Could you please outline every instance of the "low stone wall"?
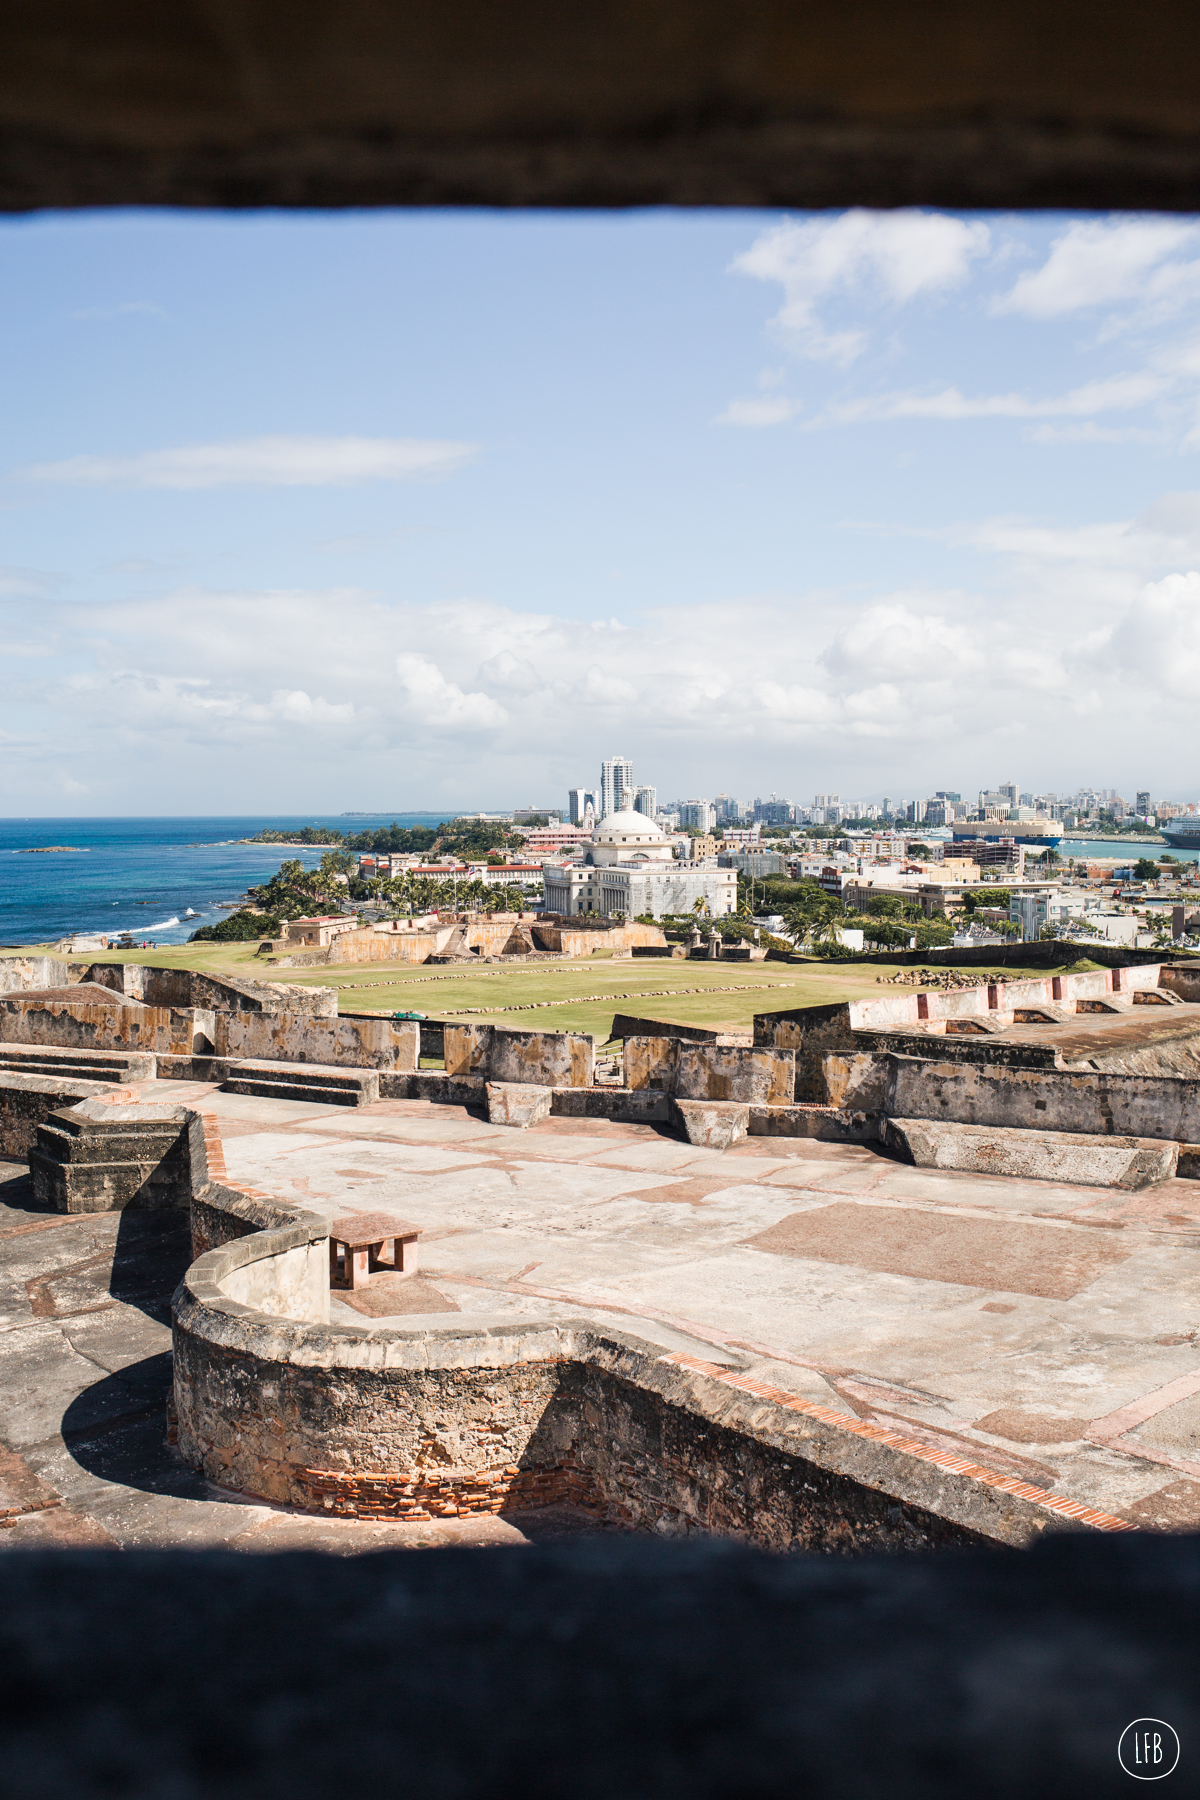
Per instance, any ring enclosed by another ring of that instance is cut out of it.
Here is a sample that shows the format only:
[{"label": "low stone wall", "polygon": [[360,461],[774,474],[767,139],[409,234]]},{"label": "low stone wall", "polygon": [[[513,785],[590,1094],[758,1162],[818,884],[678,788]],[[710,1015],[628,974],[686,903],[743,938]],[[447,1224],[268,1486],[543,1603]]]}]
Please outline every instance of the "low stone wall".
[{"label": "low stone wall", "polygon": [[[439,932],[377,931],[371,928],[339,934],[325,951],[307,953],[312,960],[332,964],[359,964],[381,962],[423,963],[438,952],[442,944],[450,938],[452,927],[447,927]],[[292,956],[280,958],[281,966],[298,965],[306,953],[298,952]]]},{"label": "low stone wall", "polygon": [[479,1076],[491,1081],[524,1083],[555,1088],[591,1087],[594,1073],[595,1041],[589,1034],[523,1031],[489,1025],[461,1025],[446,1023],[443,1033],[445,1070],[448,1076]]},{"label": "low stone wall", "polygon": [[1132,946],[1111,944],[1102,939],[1084,942],[1040,941],[965,947],[938,947],[900,955],[875,954],[855,961],[909,967],[1044,967],[1051,970],[1064,968],[1076,960],[1086,959],[1109,968],[1161,963],[1163,952],[1159,949],[1138,949]]},{"label": "low stone wall", "polygon": [[211,1011],[148,1007],[136,1002],[122,1004],[9,995],[0,997],[0,1041],[95,1050],[143,1051],[155,1054],[186,1056],[211,1053],[218,1015]]},{"label": "low stone wall", "polygon": [[97,984],[150,1006],[172,1009],[198,1009],[232,1012],[284,1012],[326,1018],[337,1015],[337,995],[335,989],[217,977],[197,971],[132,963],[92,963],[81,976],[84,982]]},{"label": "low stone wall", "polygon": [[829,1052],[852,1053],[856,1046],[850,1022],[850,1010],[848,1002],[755,1015],[752,1023],[755,1047],[785,1049],[794,1051],[796,1067],[795,1096],[797,1101],[820,1103],[827,1099],[822,1060]]},{"label": "low stone wall", "polygon": [[[873,1546],[931,1547],[975,1541],[1023,1543],[1064,1524],[1126,1529],[1123,1524],[972,1464],[951,1471],[940,1453],[759,1383],[727,1365],[712,1364],[582,1320],[545,1324],[499,1320],[408,1327],[333,1326],[297,1316],[312,1291],[280,1269],[316,1268],[324,1222],[297,1213],[293,1224],[234,1239],[200,1257],[184,1277],[174,1307],[175,1381],[181,1455],[211,1479],[250,1495],[309,1510],[359,1517],[458,1516],[568,1501],[612,1520],[669,1533],[722,1532],[777,1549],[851,1550]],[[245,1293],[271,1302],[286,1290],[293,1316],[281,1318],[236,1296]],[[209,1215],[232,1202],[228,1190],[211,1188],[196,1198]]]},{"label": "low stone wall", "polygon": [[693,1042],[716,1042],[723,1034],[716,1030],[618,1013],[614,1015],[610,1037],[616,1041],[634,1036],[681,1039]]},{"label": "low stone wall", "polygon": [[533,940],[537,948],[573,958],[584,957],[608,950],[635,950],[643,948],[667,948],[667,940],[661,927],[633,920],[623,925],[587,924],[561,916],[552,921],[540,922],[532,927]]},{"label": "low stone wall", "polygon": [[334,1018],[318,1018],[290,1012],[240,1012],[215,1015],[215,1054],[229,1060],[259,1060],[375,1068],[392,1072],[415,1071],[419,1063],[419,1029],[416,1022],[399,1022],[376,1015],[344,1015]]},{"label": "low stone wall", "polygon": [[1071,1015],[1079,1004],[1159,987],[1161,966],[1155,962],[1136,967],[1121,966],[1077,973],[983,983],[961,989],[899,992],[848,1003],[850,1030],[888,1030],[924,1024],[932,1031],[939,1022],[1003,1017],[1009,1022],[1019,1009],[1050,1008],[1055,1015]]},{"label": "low stone wall", "polygon": [[1191,962],[1165,965],[1160,972],[1160,985],[1174,993],[1185,1002],[1200,1002],[1200,957]]},{"label": "low stone wall", "polygon": [[847,1057],[826,1058],[828,1096],[832,1105],[896,1117],[1102,1136],[1115,1136],[1200,1143],[1200,1084],[1191,1079],[1048,1069],[1022,1069],[893,1054],[865,1052]]},{"label": "low stone wall", "polygon": [[790,1106],[793,1102],[796,1079],[795,1054],[791,1049],[757,1048],[692,1042],[669,1036],[630,1036],[623,1041],[623,1071],[626,1088],[659,1088],[679,1099],[745,1102],[757,1105]]},{"label": "low stone wall", "polygon": [[65,987],[71,983],[73,977],[67,961],[43,956],[0,956],[0,993],[20,992],[38,988]]},{"label": "low stone wall", "polygon": [[887,1119],[883,1141],[917,1167],[957,1170],[977,1174],[1004,1175],[1023,1180],[1041,1180],[1135,1191],[1173,1178],[1178,1170],[1179,1146],[1173,1142],[1110,1136],[1101,1138],[1067,1132],[981,1126],[940,1121]]},{"label": "low stone wall", "polygon": [[11,1156],[27,1156],[36,1141],[37,1127],[60,1109],[113,1091],[110,1084],[51,1076],[40,1076],[5,1072],[0,1075],[0,1151]]}]

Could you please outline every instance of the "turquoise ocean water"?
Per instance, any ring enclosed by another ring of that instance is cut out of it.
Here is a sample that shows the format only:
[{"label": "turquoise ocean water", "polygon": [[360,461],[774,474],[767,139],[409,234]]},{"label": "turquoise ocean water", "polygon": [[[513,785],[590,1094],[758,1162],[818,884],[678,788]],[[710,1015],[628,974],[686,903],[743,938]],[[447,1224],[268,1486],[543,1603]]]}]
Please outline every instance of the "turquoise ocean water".
[{"label": "turquoise ocean water", "polygon": [[1132,865],[1141,857],[1153,859],[1169,853],[1180,862],[1196,862],[1200,854],[1197,849],[1184,849],[1165,843],[1132,843],[1128,840],[1074,839],[1064,838],[1058,847],[1059,856],[1065,861],[1070,858],[1122,859]]},{"label": "turquoise ocean water", "polygon": [[[199,925],[215,923],[228,915],[217,903],[240,899],[248,886],[268,879],[286,857],[296,857],[309,867],[319,862],[320,850],[294,851],[275,845],[247,845],[233,841],[263,829],[298,830],[307,825],[332,826],[348,834],[395,822],[402,826],[432,825],[449,814],[421,813],[339,816],[328,815],[191,818],[0,819],[0,945],[48,942],[73,932],[131,933],[139,942],[147,937],[160,944],[181,944]],[[23,852],[45,845],[72,845],[69,853],[32,855]]]},{"label": "turquoise ocean water", "polygon": [[[297,851],[233,841],[265,828],[289,831],[322,824],[350,833],[385,824],[431,825],[447,814],[416,812],[403,814],[91,819],[0,819],[0,945],[48,942],[73,932],[128,933],[163,944],[180,944],[199,926],[228,916],[218,902],[239,900],[248,886],[269,878],[285,857],[296,856],[309,867],[319,860],[320,850]],[[1059,856],[1135,858],[1155,851],[1123,840],[1062,840]],[[27,850],[56,843],[75,847],[67,854],[27,855]],[[1180,860],[1197,861],[1197,851],[1172,851]]]}]

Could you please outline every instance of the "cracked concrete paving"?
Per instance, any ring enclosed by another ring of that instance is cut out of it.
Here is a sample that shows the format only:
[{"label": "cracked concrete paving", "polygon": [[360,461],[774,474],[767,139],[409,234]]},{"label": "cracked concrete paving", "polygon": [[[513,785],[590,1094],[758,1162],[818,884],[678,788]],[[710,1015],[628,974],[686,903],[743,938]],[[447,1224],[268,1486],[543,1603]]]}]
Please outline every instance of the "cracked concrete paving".
[{"label": "cracked concrete paving", "polygon": [[[718,1361],[749,1352],[755,1378],[1148,1527],[1200,1526],[1200,1262],[1200,1182],[1173,1181],[1136,1193],[906,1167],[866,1147],[752,1138],[721,1154],[687,1145],[661,1128],[553,1118],[525,1132],[492,1125],[461,1108],[404,1100],[350,1110],[224,1094],[196,1083],[151,1083],[144,1098],[203,1106],[220,1128],[229,1180],[323,1214],[391,1209],[423,1226],[419,1279],[380,1276],[357,1306],[335,1294],[333,1316],[377,1326],[426,1317],[432,1329],[450,1313],[535,1318],[593,1315],[652,1340]],[[301,1545],[350,1551],[382,1545],[511,1542],[570,1533],[570,1516],[541,1515],[405,1526],[296,1516],[208,1486],[180,1467],[166,1447],[164,1410],[169,1380],[169,1298],[189,1252],[179,1215],[47,1216],[36,1211],[20,1166],[0,1186],[0,1344],[5,1354],[0,1543],[224,1544],[249,1549]]]},{"label": "cracked concrete paving", "polygon": [[[423,1226],[421,1289],[464,1313],[550,1318],[588,1313],[710,1358],[732,1348],[752,1352],[757,1378],[1146,1525],[1200,1525],[1200,1440],[1186,1395],[1129,1431],[1103,1428],[1120,1410],[1200,1375],[1200,1183],[1177,1180],[1137,1193],[911,1168],[867,1147],[752,1138],[723,1153],[694,1148],[660,1128],[554,1118],[523,1132],[489,1125],[462,1109],[408,1101],[284,1114],[271,1102],[215,1094],[204,1102],[224,1128],[229,1179],[325,1213],[390,1207]],[[386,1276],[366,1311],[374,1324],[387,1319]],[[334,1316],[354,1316],[336,1295]]]}]

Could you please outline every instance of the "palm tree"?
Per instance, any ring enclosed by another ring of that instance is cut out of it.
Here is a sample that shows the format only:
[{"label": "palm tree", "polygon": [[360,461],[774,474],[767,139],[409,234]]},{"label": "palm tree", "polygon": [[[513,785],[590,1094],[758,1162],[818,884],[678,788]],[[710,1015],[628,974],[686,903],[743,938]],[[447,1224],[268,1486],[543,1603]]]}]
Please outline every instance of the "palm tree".
[{"label": "palm tree", "polygon": [[811,935],[813,943],[821,947],[829,947],[841,942],[841,922],[843,914],[841,908],[831,904],[821,910],[813,924]]}]

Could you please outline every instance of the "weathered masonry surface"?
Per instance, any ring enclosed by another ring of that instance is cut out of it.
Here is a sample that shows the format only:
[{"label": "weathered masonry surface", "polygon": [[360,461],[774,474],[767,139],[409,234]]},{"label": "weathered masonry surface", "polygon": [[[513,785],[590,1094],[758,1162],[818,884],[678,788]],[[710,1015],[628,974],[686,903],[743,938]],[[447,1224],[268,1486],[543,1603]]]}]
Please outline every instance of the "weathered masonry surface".
[{"label": "weathered masonry surface", "polygon": [[[390,1288],[398,1315],[375,1324],[328,1305],[323,1215],[286,1206],[283,1192],[237,1195],[228,1179],[201,1187],[193,1204],[197,1251],[176,1303],[176,1376],[180,1450],[210,1479],[299,1508],[367,1519],[462,1518],[565,1502],[595,1517],[664,1531],[731,1531],[772,1547],[855,1548],[874,1543],[1024,1542],[1059,1524],[1120,1531],[1140,1520],[1097,1503],[1099,1464],[1112,1474],[1113,1451],[1081,1437],[1080,1494],[1038,1450],[1032,1457],[1016,1445],[1053,1443],[1053,1432],[1085,1433],[1086,1419],[991,1405],[988,1424],[1020,1434],[1008,1448],[910,1416],[914,1389],[873,1376],[820,1384],[826,1401],[810,1396],[818,1357],[787,1363],[789,1354],[672,1314],[630,1329],[626,1308],[581,1318],[567,1288],[480,1276],[467,1248],[445,1261],[462,1228],[440,1236],[424,1305],[451,1297],[459,1317],[409,1315],[399,1281]],[[1108,1232],[1036,1243],[1055,1227],[1019,1221],[1011,1245],[1026,1262],[1008,1273],[1030,1297],[1076,1299],[1127,1260]],[[770,1188],[790,1209],[747,1240],[778,1256],[861,1257],[867,1246],[841,1201],[795,1210],[798,1190]],[[956,1229],[944,1213],[927,1215],[938,1230],[890,1253],[920,1281],[971,1282],[989,1256],[1006,1255],[1005,1230],[980,1231],[972,1210]],[[377,1117],[393,1143],[458,1144],[469,1154],[491,1148],[504,1130],[464,1119],[460,1127],[413,1103],[394,1103]],[[535,1192],[579,1143],[557,1150],[565,1122],[546,1121],[525,1164]],[[634,1127],[589,1148],[641,1160],[656,1147]],[[226,1154],[266,1175],[253,1134],[230,1139]],[[435,1177],[424,1202],[426,1221],[464,1217],[461,1200],[429,1211]],[[712,1178],[666,1182],[702,1204]],[[982,1301],[989,1334],[1016,1303]],[[321,1185],[315,1141],[306,1158],[308,1199]],[[771,1302],[757,1307],[760,1330],[779,1327]],[[929,1313],[911,1324],[928,1351]],[[692,1147],[660,1142],[661,1148],[698,1162]],[[1159,1467],[1146,1484],[1150,1494],[1170,1484]],[[832,1146],[813,1144],[827,1177]],[[763,1159],[749,1141],[741,1173]],[[990,1192],[987,1177],[970,1187],[974,1203]],[[623,1178],[661,1189],[664,1175]],[[1046,1254],[1063,1250],[1068,1260],[1047,1271]],[[579,1180],[600,1172],[587,1162],[573,1165]],[[462,1192],[462,1165],[442,1178]],[[862,1229],[876,1239],[870,1211],[862,1209]],[[1120,1476],[1105,1497],[1129,1496]],[[364,1136],[352,1154],[371,1162]],[[346,1157],[339,1134],[330,1155]],[[808,1216],[818,1233],[804,1242]]]},{"label": "weathered masonry surface", "polygon": [[[207,1057],[11,1043],[6,1053],[97,1076],[81,1104],[50,1094],[33,1130],[31,1202],[47,1227],[18,1226],[28,1257],[56,1217],[138,1221],[190,1212],[192,1261],[175,1298],[175,1437],[198,1491],[312,1520],[313,1531],[506,1530],[505,1521],[565,1509],[597,1528],[734,1533],[764,1545],[829,1550],[987,1541],[1017,1544],[1071,1523],[1107,1532],[1200,1519],[1194,1317],[1200,1302],[1200,1140],[1191,1078],[1065,1063],[1062,1032],[1125,1033],[1144,1018],[1188,1030],[1191,1002],[1157,968],[1113,969],[1050,998],[994,984],[956,995],[892,996],[857,1018],[828,1008],[763,1018],[755,1046],[659,1037],[626,1039],[625,1082],[597,1079],[591,1039],[577,1034],[446,1028],[448,1072],[399,1070],[387,1043],[373,1065]],[[353,1212],[398,1212],[422,1233],[420,1274],[381,1273],[356,1292],[329,1294],[329,1221]],[[217,1031],[258,1019],[285,1051],[296,1010],[239,1003],[207,1008]],[[34,1322],[61,1315],[53,1258],[23,1276]],[[149,1002],[94,981],[110,1006],[139,1018]],[[992,1048],[1011,1034],[1012,1058],[947,1056],[947,1049]],[[27,1066],[0,1072],[0,1093],[29,1094]],[[986,1023],[979,1033],[921,1029],[956,1020]],[[824,1100],[794,1098],[815,1070]],[[302,1028],[359,1025],[325,1013]]]}]

